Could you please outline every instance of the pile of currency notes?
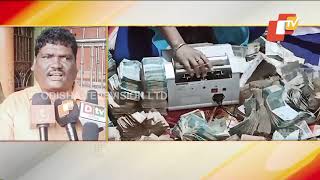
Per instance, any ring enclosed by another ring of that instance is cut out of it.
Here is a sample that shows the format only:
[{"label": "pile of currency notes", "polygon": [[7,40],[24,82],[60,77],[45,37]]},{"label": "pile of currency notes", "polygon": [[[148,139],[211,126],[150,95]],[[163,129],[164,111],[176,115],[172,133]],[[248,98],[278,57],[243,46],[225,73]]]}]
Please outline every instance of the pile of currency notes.
[{"label": "pile of currency notes", "polygon": [[227,118],[214,119],[213,121],[208,122],[206,121],[204,112],[198,109],[187,113],[180,116],[180,119],[176,125],[172,130],[172,134],[182,140],[196,141],[215,140],[223,140],[229,137],[228,129],[227,125],[228,120]]},{"label": "pile of currency notes", "polygon": [[142,73],[142,85],[143,89],[141,107],[142,105],[143,110],[148,111],[151,109],[155,109],[161,113],[161,114],[166,115],[167,113],[166,109],[167,107],[167,88],[165,71],[164,64],[166,62],[164,58],[158,57],[151,57],[149,58],[144,58],[142,61],[143,70]]},{"label": "pile of currency notes", "polygon": [[267,79],[248,83],[251,91],[245,96],[252,95],[244,102],[245,116],[243,121],[238,125],[230,129],[230,135],[236,134],[240,136],[243,134],[254,135],[259,135],[276,140],[302,140],[314,137],[309,127],[318,120],[320,106],[320,102],[317,96],[316,83],[319,76],[317,72],[309,68],[302,68],[298,62],[288,62],[278,67],[277,71],[281,79],[273,77],[268,80]]},{"label": "pile of currency notes", "polygon": [[165,134],[168,129],[169,129],[169,125],[165,119],[160,113],[153,109],[147,113],[143,111],[141,112],[136,112],[132,114],[128,114],[121,117],[117,120],[117,124],[118,124],[117,128],[119,131],[121,136],[121,140],[138,140],[143,139],[146,137],[152,137],[156,136],[159,137]]},{"label": "pile of currency notes", "polygon": [[297,110],[293,108],[286,103],[283,98],[285,94],[284,87],[280,85],[274,85],[267,87],[262,90],[257,88],[252,89],[253,93],[252,97],[246,100],[244,104],[246,117],[240,124],[230,129],[230,135],[236,134],[261,135],[269,138],[272,133],[272,130],[277,130],[283,128],[289,128],[289,129],[304,120],[309,124],[313,123],[315,121],[315,117],[312,113],[305,111]]},{"label": "pile of currency notes", "polygon": [[259,125],[259,117],[257,113],[257,105],[256,98],[252,97],[248,99],[247,99],[244,104],[245,108],[245,112],[246,116],[243,121],[240,122],[240,123],[229,130],[229,133],[232,135],[236,134],[240,136],[243,134],[252,135],[255,133]]},{"label": "pile of currency notes", "polygon": [[[246,46],[232,46],[235,55],[246,59],[246,63],[250,63],[250,73],[244,73],[241,78],[246,77],[245,81],[240,81],[241,91],[240,105],[238,109],[241,113],[236,114],[227,112],[226,107],[215,107],[219,110],[224,110],[225,113],[211,113],[207,110],[202,111],[198,109],[184,114],[178,117],[168,117],[168,122],[173,123],[178,121],[171,130],[163,115],[167,115],[167,86],[165,70],[165,60],[161,57],[155,57],[145,58],[140,62],[133,60],[123,60],[117,69],[115,63],[110,54],[108,63],[109,77],[109,109],[114,118],[114,124],[119,132],[120,140],[173,140],[189,140],[193,141],[216,140],[304,140],[320,138],[320,67],[307,64],[303,64],[303,59],[296,57],[289,51],[284,49],[276,43],[272,44],[260,37],[261,42],[257,41]],[[265,72],[261,62],[272,66],[272,70]],[[262,68],[263,74],[259,73]]]},{"label": "pile of currency notes", "polygon": [[246,100],[244,104],[245,110],[245,117],[243,121],[236,126],[230,129],[230,134],[235,134],[240,135],[245,134],[250,135],[254,135],[269,136],[272,130],[271,119],[271,117],[265,106],[262,90],[258,88],[253,88],[252,90],[253,94],[250,98]]}]

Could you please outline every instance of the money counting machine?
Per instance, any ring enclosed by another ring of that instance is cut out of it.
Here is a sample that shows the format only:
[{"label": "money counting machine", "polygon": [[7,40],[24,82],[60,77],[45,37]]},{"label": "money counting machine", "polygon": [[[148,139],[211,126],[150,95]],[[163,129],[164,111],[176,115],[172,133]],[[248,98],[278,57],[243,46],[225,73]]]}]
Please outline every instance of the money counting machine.
[{"label": "money counting machine", "polygon": [[239,103],[239,97],[240,89],[239,85],[240,77],[240,72],[235,72],[237,63],[233,63],[238,59],[236,59],[232,50],[232,46],[228,44],[211,45],[206,44],[198,47],[190,46],[202,52],[208,59],[212,67],[211,71],[207,73],[206,77],[197,78],[196,76],[191,77],[184,68],[184,67],[173,59],[170,50],[164,51],[163,55],[170,63],[165,64],[168,92],[168,110],[175,110],[205,107],[223,105],[235,104]]}]

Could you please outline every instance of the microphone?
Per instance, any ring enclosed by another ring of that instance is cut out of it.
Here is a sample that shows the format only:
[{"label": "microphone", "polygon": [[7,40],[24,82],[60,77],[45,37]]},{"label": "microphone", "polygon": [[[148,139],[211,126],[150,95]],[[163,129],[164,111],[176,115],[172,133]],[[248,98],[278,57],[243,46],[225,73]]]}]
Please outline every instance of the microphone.
[{"label": "microphone", "polygon": [[[106,112],[106,108],[98,105],[98,95],[96,90],[88,90],[87,95],[86,102],[81,101],[80,104],[80,115],[79,119],[84,128],[83,131],[83,135],[82,133],[83,140],[98,140],[99,132],[99,128],[102,128],[106,126],[106,120],[105,116]],[[97,135],[95,137],[91,136],[90,137],[90,133]]]},{"label": "microphone", "polygon": [[97,141],[99,136],[99,128],[97,124],[95,123],[90,122],[86,122],[83,126],[82,137],[83,141]]},{"label": "microphone", "polygon": [[78,136],[76,130],[75,125],[79,117],[79,109],[76,103],[72,100],[65,100],[57,99],[54,103],[56,119],[57,123],[62,127],[65,127],[70,141],[78,141]]},{"label": "microphone", "polygon": [[52,104],[51,106],[51,101],[47,94],[43,93],[37,93],[32,96],[31,115],[31,128],[39,128],[39,131],[40,141],[48,141],[48,127],[55,124],[54,115],[54,108]]}]

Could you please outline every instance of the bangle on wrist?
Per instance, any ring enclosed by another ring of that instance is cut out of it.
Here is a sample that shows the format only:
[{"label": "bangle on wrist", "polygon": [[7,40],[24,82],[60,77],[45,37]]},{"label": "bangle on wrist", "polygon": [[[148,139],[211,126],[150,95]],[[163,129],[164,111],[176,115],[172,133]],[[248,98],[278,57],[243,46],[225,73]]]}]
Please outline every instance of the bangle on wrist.
[{"label": "bangle on wrist", "polygon": [[177,51],[177,50],[184,46],[184,45],[188,45],[185,43],[181,43],[173,49],[174,53],[175,56]]}]

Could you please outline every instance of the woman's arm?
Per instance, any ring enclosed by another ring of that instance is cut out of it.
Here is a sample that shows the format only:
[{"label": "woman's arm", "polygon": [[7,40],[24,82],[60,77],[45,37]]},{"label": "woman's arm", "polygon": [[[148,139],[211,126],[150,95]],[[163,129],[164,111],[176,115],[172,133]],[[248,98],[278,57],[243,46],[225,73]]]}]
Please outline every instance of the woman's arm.
[{"label": "woman's arm", "polygon": [[198,78],[200,78],[201,73],[203,77],[207,75],[206,74],[211,67],[208,60],[203,53],[188,46],[183,39],[178,31],[176,27],[160,27],[160,30],[162,34],[168,42],[173,50],[174,50],[175,59],[182,64],[191,76],[195,73]]}]

